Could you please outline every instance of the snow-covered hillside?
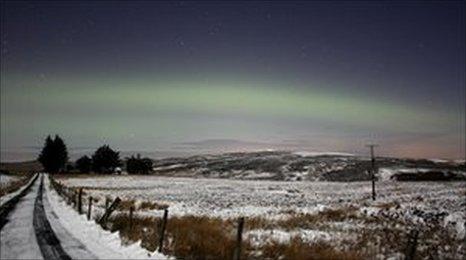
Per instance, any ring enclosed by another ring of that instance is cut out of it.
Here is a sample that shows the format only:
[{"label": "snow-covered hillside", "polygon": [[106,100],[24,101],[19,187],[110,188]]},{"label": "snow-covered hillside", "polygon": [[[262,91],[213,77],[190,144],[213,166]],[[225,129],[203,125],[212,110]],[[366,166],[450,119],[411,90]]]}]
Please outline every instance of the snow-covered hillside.
[{"label": "snow-covered hillside", "polygon": [[[239,153],[232,153],[217,155],[203,155],[184,158],[169,158],[154,161],[154,175],[207,177],[241,179],[260,179],[293,181],[308,180],[333,181],[362,181],[371,179],[369,172],[371,165],[369,158],[345,153],[326,152],[328,153],[306,152],[268,151],[261,152]],[[420,160],[389,158],[377,157],[376,162],[377,167],[381,169],[379,179],[387,179],[414,180],[408,173],[423,173],[424,180],[434,179],[443,180],[466,180],[466,168],[464,164],[442,160]]]}]

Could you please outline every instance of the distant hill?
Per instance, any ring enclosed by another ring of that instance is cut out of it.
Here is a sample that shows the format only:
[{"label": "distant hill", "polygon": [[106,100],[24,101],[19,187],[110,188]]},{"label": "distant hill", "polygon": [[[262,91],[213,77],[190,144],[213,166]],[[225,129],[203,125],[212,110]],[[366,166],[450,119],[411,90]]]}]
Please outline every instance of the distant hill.
[{"label": "distant hill", "polygon": [[[369,171],[371,166],[370,158],[361,156],[341,153],[314,153],[279,151],[265,151],[261,152],[251,152],[229,153],[217,155],[201,155],[183,158],[170,158],[154,160],[154,174],[158,175],[175,176],[206,177],[243,179],[255,179],[301,181],[363,181],[372,179]],[[378,169],[377,178],[383,180],[415,181],[419,175],[419,180],[439,180],[443,181],[458,180],[466,180],[466,168],[464,163],[420,159],[422,160],[378,157],[375,162]]]}]

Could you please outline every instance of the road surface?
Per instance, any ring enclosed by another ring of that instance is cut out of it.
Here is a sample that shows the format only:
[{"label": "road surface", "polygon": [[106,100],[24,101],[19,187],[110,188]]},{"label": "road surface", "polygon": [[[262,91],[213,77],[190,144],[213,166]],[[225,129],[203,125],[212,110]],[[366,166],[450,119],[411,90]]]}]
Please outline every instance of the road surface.
[{"label": "road surface", "polygon": [[96,259],[97,257],[87,250],[84,245],[66,231],[59,222],[59,217],[52,210],[46,196],[43,194],[47,191],[44,187],[43,174],[34,183],[26,195],[20,199],[11,212],[2,221],[7,223],[0,229],[0,259]]}]

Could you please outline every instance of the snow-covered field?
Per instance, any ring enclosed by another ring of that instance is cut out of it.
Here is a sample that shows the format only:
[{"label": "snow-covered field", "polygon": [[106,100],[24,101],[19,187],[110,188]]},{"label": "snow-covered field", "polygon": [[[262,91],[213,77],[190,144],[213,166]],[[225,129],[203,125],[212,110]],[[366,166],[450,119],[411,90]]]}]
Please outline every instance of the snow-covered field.
[{"label": "snow-covered field", "polygon": [[[406,241],[397,241],[401,238],[406,239],[408,230],[415,228],[426,234],[420,244],[424,254],[429,254],[438,246],[442,247],[435,254],[440,257],[460,258],[465,256],[465,249],[461,242],[465,240],[466,200],[466,182],[406,182],[384,181],[376,182],[377,199],[374,203],[371,198],[371,182],[298,182],[193,178],[145,176],[99,176],[93,177],[60,178],[61,182],[70,187],[84,187],[87,194],[99,199],[99,206],[103,208],[105,197],[114,198],[118,196],[124,200],[136,200],[136,207],[145,201],[169,205],[170,217],[191,215],[227,219],[243,216],[246,220],[258,218],[276,222],[298,217],[324,214],[330,210],[341,210],[341,214],[350,216],[342,220],[324,217],[322,221],[311,228],[305,225],[285,226],[276,225],[269,228],[260,227],[246,231],[245,236],[253,246],[271,242],[286,243],[297,237],[303,241],[326,241],[344,250],[348,245],[364,236],[375,236],[374,241],[364,248],[375,248],[380,258],[399,257],[406,245]],[[161,216],[162,211],[137,208],[137,214],[147,216]],[[391,243],[384,241],[384,236],[392,233],[392,243],[401,243],[397,246],[384,248]],[[443,247],[447,240],[449,245]]]},{"label": "snow-covered field", "polygon": [[291,210],[298,212],[312,212],[330,207],[340,207],[352,205],[372,205],[397,201],[402,205],[412,205],[415,198],[422,197],[423,201],[415,204],[426,209],[450,213],[464,211],[464,194],[466,187],[466,182],[426,182],[422,183],[402,182],[393,182],[389,181],[376,183],[377,202],[373,203],[371,199],[371,182],[352,182],[348,183],[326,182],[295,182],[244,180],[175,178],[150,176],[124,176],[110,177],[74,178],[61,179],[65,185],[71,187],[86,187],[94,197],[101,198],[118,196],[123,199],[155,202],[169,205],[170,215],[201,215],[214,217],[263,216],[275,217]]}]

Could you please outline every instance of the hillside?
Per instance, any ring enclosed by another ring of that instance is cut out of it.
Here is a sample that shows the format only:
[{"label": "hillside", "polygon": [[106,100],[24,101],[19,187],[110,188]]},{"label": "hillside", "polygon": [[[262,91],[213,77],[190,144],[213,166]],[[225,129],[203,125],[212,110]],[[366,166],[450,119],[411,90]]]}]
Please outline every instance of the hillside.
[{"label": "hillside", "polygon": [[[202,155],[183,158],[171,158],[154,160],[154,174],[159,175],[193,177],[208,177],[242,179],[256,179],[298,181],[362,181],[371,179],[369,171],[371,166],[370,158],[340,153],[300,153],[284,151],[262,151],[264,152],[231,153],[216,155]],[[392,179],[401,180],[453,180],[465,180],[465,167],[464,163],[430,160],[419,160],[378,157],[375,162],[378,169],[377,178],[384,180]]]}]

